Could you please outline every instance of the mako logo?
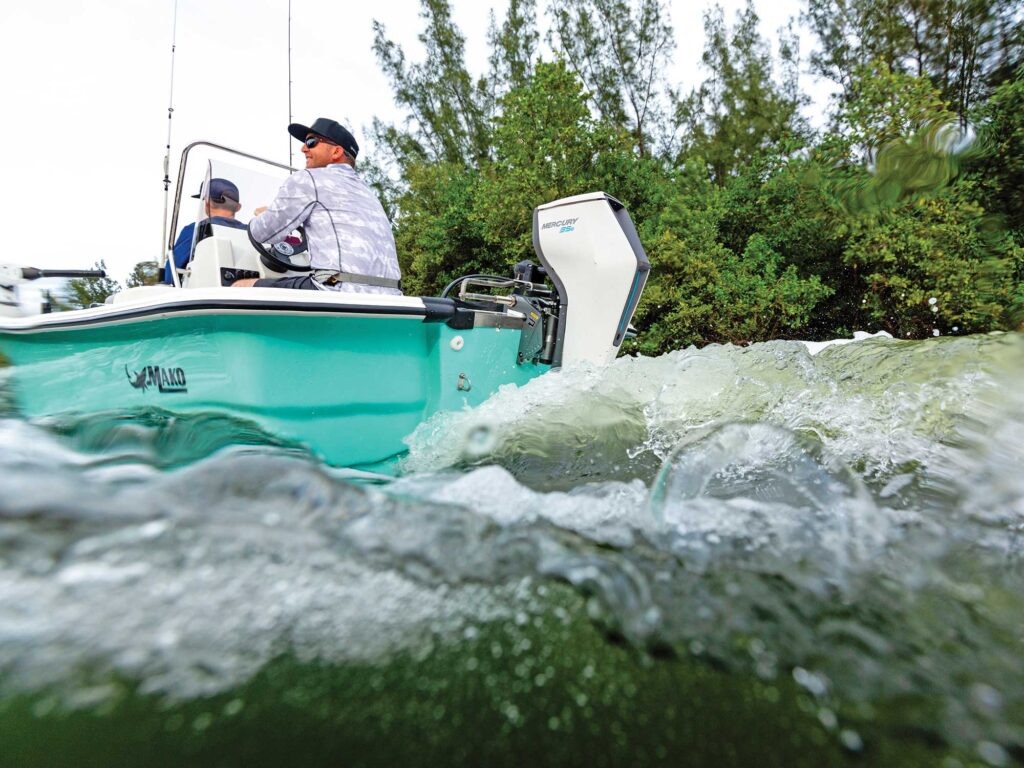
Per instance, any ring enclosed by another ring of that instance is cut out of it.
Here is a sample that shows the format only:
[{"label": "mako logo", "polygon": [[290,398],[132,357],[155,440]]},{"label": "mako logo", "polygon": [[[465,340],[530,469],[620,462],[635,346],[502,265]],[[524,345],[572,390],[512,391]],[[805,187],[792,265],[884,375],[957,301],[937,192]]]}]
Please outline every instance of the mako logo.
[{"label": "mako logo", "polygon": [[579,220],[579,216],[575,218],[565,219],[546,223],[540,228],[543,230],[554,228],[558,228],[560,233],[575,231],[575,223]]},{"label": "mako logo", "polygon": [[157,366],[148,366],[136,372],[130,372],[125,364],[125,372],[129,382],[133,388],[145,391],[154,386],[160,393],[174,393],[187,392],[186,377],[183,368],[165,368]]}]

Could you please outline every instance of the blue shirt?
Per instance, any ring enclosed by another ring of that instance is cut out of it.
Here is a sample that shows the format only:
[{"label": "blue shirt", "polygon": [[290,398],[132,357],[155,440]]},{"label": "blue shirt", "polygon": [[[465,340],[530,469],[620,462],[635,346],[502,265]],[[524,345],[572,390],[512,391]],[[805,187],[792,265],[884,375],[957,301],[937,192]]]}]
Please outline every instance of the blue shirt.
[{"label": "blue shirt", "polygon": [[[191,254],[195,228],[195,223],[189,223],[181,231],[173,247],[173,261],[178,269],[183,269],[187,264]],[[244,230],[248,225],[232,218],[219,216],[215,216],[209,219],[204,219],[199,223],[203,224],[210,223]],[[165,265],[163,283],[173,285],[173,278],[171,272],[171,265],[169,261]]]}]

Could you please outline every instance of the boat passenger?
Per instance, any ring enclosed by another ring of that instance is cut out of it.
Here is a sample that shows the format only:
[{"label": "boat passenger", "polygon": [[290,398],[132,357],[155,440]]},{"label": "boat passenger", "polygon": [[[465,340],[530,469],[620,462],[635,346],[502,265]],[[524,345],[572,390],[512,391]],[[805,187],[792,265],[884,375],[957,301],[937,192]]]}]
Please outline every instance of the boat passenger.
[{"label": "boat passenger", "polygon": [[391,226],[380,202],[370,188],[355,172],[355,163],[359,148],[351,132],[336,121],[320,117],[310,127],[296,123],[288,125],[288,132],[303,144],[302,151],[306,158],[306,168],[291,175],[284,183],[270,207],[258,209],[249,224],[250,234],[263,244],[285,241],[296,227],[303,226],[310,256],[311,272],[303,276],[272,279],[243,279],[232,284],[237,287],[277,287],[400,295],[400,270]]},{"label": "boat passenger", "polygon": [[[215,224],[242,229],[246,228],[246,224],[235,219],[235,215],[240,209],[240,195],[237,186],[231,181],[221,178],[211,178],[209,185],[209,194],[205,196],[205,210],[206,218],[200,221],[199,237],[195,236],[196,223],[190,223],[183,228],[173,247],[173,263],[179,270],[184,269],[191,255],[194,240],[198,241],[211,234],[209,224]],[[163,283],[173,285],[172,268],[169,260],[164,267]],[[203,197],[204,190],[201,185],[200,192],[192,196],[195,200]]]}]

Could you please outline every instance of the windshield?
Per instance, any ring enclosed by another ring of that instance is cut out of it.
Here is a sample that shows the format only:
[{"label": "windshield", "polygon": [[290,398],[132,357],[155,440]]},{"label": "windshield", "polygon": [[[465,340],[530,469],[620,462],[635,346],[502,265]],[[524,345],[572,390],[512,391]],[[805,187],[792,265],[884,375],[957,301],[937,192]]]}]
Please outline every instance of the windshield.
[{"label": "windshield", "polygon": [[167,247],[174,249],[176,261],[183,251],[189,257],[202,230],[201,225],[209,221],[213,224],[243,228],[253,216],[256,209],[270,205],[282,183],[292,171],[286,167],[226,148],[204,143],[189,145],[183,154],[173,212],[171,237]]}]

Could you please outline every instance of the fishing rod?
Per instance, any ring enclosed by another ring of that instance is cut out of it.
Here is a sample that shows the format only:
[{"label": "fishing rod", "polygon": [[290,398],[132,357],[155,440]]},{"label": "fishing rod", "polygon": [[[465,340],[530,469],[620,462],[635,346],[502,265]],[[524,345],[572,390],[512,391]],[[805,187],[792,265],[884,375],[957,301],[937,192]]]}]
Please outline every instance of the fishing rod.
[{"label": "fishing rod", "polygon": [[[293,121],[292,114],[292,53],[291,42],[292,38],[291,33],[291,0],[288,0],[288,6],[287,43],[288,63],[288,124],[291,125]],[[289,167],[293,167],[293,143],[289,136],[288,147]]]},{"label": "fishing rod", "polygon": [[[164,176],[163,180],[164,190],[164,211],[161,244],[161,257],[159,263],[163,269],[168,257],[167,242],[167,224],[169,205],[169,189],[171,181],[169,175],[169,166],[171,147],[171,133],[173,113],[173,104],[176,40],[176,31],[178,16],[178,0],[175,0],[172,31],[171,61],[170,74],[170,87],[168,111],[168,124],[166,149],[163,164]],[[171,273],[175,284],[177,284],[176,270],[172,269]]]}]

